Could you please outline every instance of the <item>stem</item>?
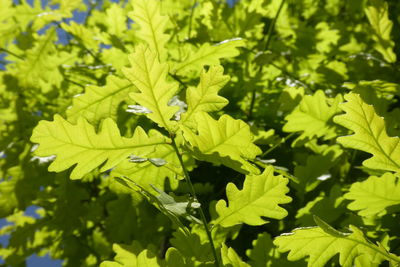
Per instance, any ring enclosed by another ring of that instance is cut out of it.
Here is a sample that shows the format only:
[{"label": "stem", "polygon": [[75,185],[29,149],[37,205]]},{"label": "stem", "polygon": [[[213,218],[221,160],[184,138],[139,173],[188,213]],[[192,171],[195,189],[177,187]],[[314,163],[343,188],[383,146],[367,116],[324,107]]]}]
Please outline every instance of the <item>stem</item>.
[{"label": "stem", "polygon": [[286,137],[281,139],[280,142],[279,142],[267,150],[262,154],[259,156],[262,157],[268,154],[278,147],[282,144],[284,143],[296,133],[294,132],[293,132],[287,136]]},{"label": "stem", "polygon": [[[281,2],[276,14],[273,20],[269,26],[268,31],[266,37],[265,45],[264,47],[264,51],[268,50],[270,43],[272,35],[272,31],[280,14],[282,9],[284,5],[286,0],[281,0]],[[251,98],[250,107],[248,114],[248,120],[250,120],[252,116],[254,107],[255,105],[256,91],[256,87],[254,87]],[[259,74],[261,74],[263,67],[264,66],[260,66],[257,76]]]},{"label": "stem", "polygon": [[[184,175],[186,181],[189,187],[190,192],[193,197],[196,201],[198,201],[194,187],[192,183],[188,172],[186,168],[185,167],[183,160],[176,143],[175,141],[175,137],[171,137],[172,142],[171,144],[175,151],[182,168]],[[215,262],[215,266],[219,267],[220,265],[216,250],[208,224],[205,215],[203,211],[202,206],[200,206],[199,211],[201,218],[203,224],[208,238],[211,246]]]},{"label": "stem", "polygon": [[24,60],[24,58],[23,57],[16,54],[4,48],[0,48],[0,52],[1,51],[8,53],[13,56],[18,58],[22,60]]},{"label": "stem", "polygon": [[270,25],[267,33],[265,45],[264,50],[268,50],[272,35],[272,31],[280,14],[286,0],[282,0],[279,7],[277,12],[273,20]]}]

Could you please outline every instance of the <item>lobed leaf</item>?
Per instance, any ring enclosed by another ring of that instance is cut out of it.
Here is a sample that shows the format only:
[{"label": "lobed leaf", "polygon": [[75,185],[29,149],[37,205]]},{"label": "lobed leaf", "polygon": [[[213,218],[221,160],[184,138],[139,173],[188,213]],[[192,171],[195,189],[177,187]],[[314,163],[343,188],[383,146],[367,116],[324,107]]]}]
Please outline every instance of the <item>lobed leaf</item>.
[{"label": "lobed leaf", "polygon": [[223,74],[223,66],[211,66],[208,71],[204,70],[202,72],[200,75],[200,80],[199,84],[197,88],[189,87],[186,92],[186,100],[188,107],[187,112],[182,115],[181,123],[184,123],[191,120],[196,113],[201,112],[210,112],[217,111],[221,109],[228,104],[228,100],[225,98],[218,95],[218,91],[229,81],[229,76]]},{"label": "lobed leaf", "polygon": [[251,225],[261,225],[266,223],[266,220],[261,217],[281,219],[288,215],[286,210],[278,205],[291,202],[292,199],[285,194],[289,192],[288,183],[288,179],[281,177],[283,176],[273,176],[274,167],[270,166],[265,169],[263,173],[259,175],[247,175],[242,190],[238,190],[236,186],[232,183],[227,184],[226,192],[229,205],[228,207],[225,200],[219,200],[216,205],[216,210],[219,216],[214,223],[227,227],[243,223]]},{"label": "lobed leaf", "polygon": [[355,132],[353,135],[340,137],[336,140],[346,147],[347,147],[367,152],[373,155],[372,157],[364,161],[363,165],[369,168],[400,172],[400,141],[399,137],[389,137],[386,132],[385,122],[383,118],[378,116],[374,111],[374,107],[365,103],[358,94],[350,93],[344,97],[348,101],[340,106],[347,113],[335,117],[333,121]]},{"label": "lobed leaf", "polygon": [[298,106],[294,109],[292,113],[285,117],[286,123],[283,128],[284,131],[289,132],[302,132],[302,134],[299,138],[309,137],[307,138],[324,137],[324,139],[329,139],[336,136],[335,130],[335,126],[332,122],[332,119],[335,114],[339,113],[340,110],[338,106],[341,100],[341,96],[339,95],[334,99],[330,105],[328,105],[328,100],[323,91],[319,90],[313,95],[305,95]]},{"label": "lobed leaf", "polygon": [[105,171],[114,167],[132,154],[140,156],[145,156],[153,151],[157,145],[165,144],[165,138],[160,135],[156,135],[148,136],[141,127],[137,127],[131,138],[122,137],[116,124],[112,119],[104,119],[101,129],[97,135],[93,126],[88,123],[85,119],[79,118],[76,125],[71,124],[58,115],[54,115],[54,121],[42,121],[34,128],[31,141],[40,145],[34,154],[38,156],[45,156],[56,155],[55,161],[50,164],[49,171],[59,172],[67,169],[77,163],[71,174],[71,179],[79,179],[106,161],[106,163],[102,166],[101,171]]},{"label": "lobed leaf", "polygon": [[393,50],[394,46],[394,41],[392,41],[390,36],[393,25],[393,22],[389,18],[389,14],[388,3],[382,0],[369,0],[369,5],[365,8],[365,12],[370,23],[374,33],[373,38],[375,41],[375,48],[384,58],[387,62],[392,63],[396,62],[396,55]]},{"label": "lobed leaf", "polygon": [[155,52],[159,60],[163,59],[167,52],[164,47],[170,37],[164,33],[166,26],[168,22],[168,17],[160,15],[160,1],[156,0],[132,0],[133,11],[128,13],[128,16],[132,18],[132,20],[140,26],[140,28],[137,34],[139,38],[143,39],[148,45],[153,52]]},{"label": "lobed leaf", "polygon": [[168,103],[178,90],[177,83],[167,82],[166,78],[168,71],[168,65],[160,63],[157,57],[157,54],[144,45],[139,45],[133,54],[128,57],[131,64],[132,68],[123,68],[124,75],[137,87],[140,92],[138,93],[130,93],[130,97],[136,102],[152,112],[145,114],[147,117],[155,122],[161,127],[168,129],[172,128],[174,122],[170,120],[179,109],[177,106],[169,106]]},{"label": "lobed leaf", "polygon": [[131,92],[135,91],[134,86],[128,80],[119,78],[115,76],[108,76],[107,81],[105,86],[97,86],[91,85],[86,87],[85,93],[74,98],[73,103],[71,108],[67,110],[67,116],[69,121],[75,123],[79,117],[83,117],[91,123],[97,123],[101,120],[107,118],[111,118],[115,120],[117,115],[118,107],[120,103],[129,99],[128,94]]},{"label": "lobed leaf", "polygon": [[235,120],[227,115],[221,116],[218,121],[213,119],[211,116],[203,112],[196,113],[195,120],[194,120],[197,125],[198,134],[196,134],[186,127],[182,126],[185,139],[190,143],[193,148],[192,152],[194,156],[200,160],[204,160],[213,163],[222,164],[243,173],[259,173],[258,169],[247,161],[247,159],[253,159],[262,152],[257,146],[252,143],[253,136],[248,125],[240,120]]},{"label": "lobed leaf", "polygon": [[207,43],[203,44],[197,51],[191,54],[184,60],[180,63],[175,66],[173,70],[174,73],[179,74],[189,71],[200,71],[204,65],[219,65],[221,58],[235,57],[239,54],[239,50],[236,48],[239,47],[244,46],[244,41],[240,38],[233,38],[235,39],[226,40],[212,46]]},{"label": "lobed leaf", "polygon": [[131,246],[121,244],[121,245],[117,244],[113,244],[113,249],[116,254],[113,261],[103,261],[100,265],[100,267],[121,267],[126,266],[126,267],[130,266],[134,267],[135,266],[161,266],[157,260],[156,256],[150,250],[146,249],[142,249],[141,245],[135,240]]},{"label": "lobed leaf", "polygon": [[354,200],[348,205],[348,209],[358,211],[359,216],[381,216],[386,214],[386,209],[391,206],[400,204],[400,187],[399,178],[391,173],[386,173],[380,177],[372,176],[362,182],[358,182],[351,185],[349,192],[344,195],[345,199]]},{"label": "lobed leaf", "polygon": [[242,260],[235,251],[234,249],[229,247],[229,248],[224,244],[222,244],[221,253],[222,263],[227,267],[250,267],[250,265],[242,261]]},{"label": "lobed leaf", "polygon": [[375,245],[366,239],[363,233],[357,227],[350,225],[351,233],[343,233],[336,230],[339,234],[333,234],[319,227],[301,228],[296,229],[291,233],[281,235],[274,239],[274,243],[280,252],[285,252],[289,251],[288,260],[295,261],[309,256],[308,263],[309,267],[315,267],[324,266],[334,255],[339,254],[339,262],[341,266],[348,267],[354,266],[354,261],[362,257],[374,266],[386,260],[400,262],[399,258],[389,253],[380,245]]}]

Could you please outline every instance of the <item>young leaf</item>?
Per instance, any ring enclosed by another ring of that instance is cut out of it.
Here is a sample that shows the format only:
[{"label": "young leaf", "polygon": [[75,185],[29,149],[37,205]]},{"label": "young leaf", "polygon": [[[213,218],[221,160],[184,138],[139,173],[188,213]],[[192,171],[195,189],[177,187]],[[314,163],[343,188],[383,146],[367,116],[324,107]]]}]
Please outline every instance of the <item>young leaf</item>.
[{"label": "young leaf", "polygon": [[123,68],[123,74],[139,89],[140,93],[131,93],[130,95],[134,101],[152,112],[145,114],[148,118],[156,122],[159,126],[170,130],[174,122],[170,120],[179,109],[177,106],[169,106],[168,103],[178,90],[178,87],[176,83],[166,81],[166,76],[168,72],[168,64],[160,64],[156,54],[144,45],[139,45],[136,48],[134,53],[128,57],[131,64],[132,68]]},{"label": "young leaf", "polygon": [[237,254],[233,248],[229,248],[224,244],[222,244],[221,253],[222,261],[225,267],[249,267],[251,266],[244,262],[242,260]]},{"label": "young leaf", "polygon": [[393,50],[394,46],[394,42],[392,41],[390,36],[393,25],[393,22],[389,18],[388,2],[381,0],[369,0],[369,5],[365,8],[365,12],[370,23],[374,33],[373,38],[375,41],[375,48],[384,58],[387,62],[392,63],[396,62],[396,55]]},{"label": "young leaf", "polygon": [[336,136],[335,130],[335,126],[332,122],[332,117],[340,111],[338,106],[341,100],[341,95],[337,96],[329,106],[327,100],[323,91],[319,90],[312,96],[305,95],[299,104],[292,113],[285,117],[286,123],[283,128],[284,131],[289,132],[303,132],[299,138],[310,137],[308,138],[320,137],[324,137],[324,139],[329,139]]},{"label": "young leaf", "polygon": [[400,137],[389,137],[386,132],[385,123],[383,118],[378,116],[374,111],[374,107],[365,103],[358,94],[350,93],[344,97],[348,101],[340,106],[347,113],[335,117],[333,121],[355,132],[353,135],[340,137],[336,140],[346,147],[361,150],[372,154],[373,156],[363,162],[363,165],[368,168],[386,170],[400,172]]},{"label": "young leaf", "polygon": [[214,224],[219,224],[225,227],[233,226],[234,225],[244,223],[251,225],[261,225],[266,223],[266,220],[261,217],[267,217],[277,219],[281,219],[287,216],[287,211],[278,205],[281,204],[289,203],[292,199],[285,194],[289,192],[288,183],[288,179],[281,177],[283,176],[273,176],[274,167],[270,166],[265,169],[263,173],[259,175],[247,175],[242,190],[238,190],[236,186],[232,183],[227,184],[226,192],[229,205],[227,207],[225,200],[219,200],[216,205],[216,210],[219,216],[215,221]]},{"label": "young leaf", "polygon": [[128,80],[119,78],[115,76],[108,76],[107,79],[106,85],[101,87],[91,85],[87,87],[85,93],[73,99],[73,103],[71,108],[67,110],[67,114],[69,122],[75,123],[80,116],[84,117],[89,122],[95,124],[101,120],[109,117],[116,120],[117,110],[120,103],[129,99],[128,94],[135,91],[134,86]]},{"label": "young leaf", "polygon": [[386,173],[381,177],[371,176],[365,181],[352,184],[348,193],[343,196],[347,199],[354,200],[347,206],[351,210],[356,210],[360,216],[381,216],[386,214],[386,208],[391,206],[400,204],[400,185],[399,178],[391,173]]},{"label": "young leaf", "polygon": [[259,173],[259,170],[245,159],[253,159],[262,152],[257,146],[252,143],[253,136],[248,125],[240,120],[235,120],[227,115],[221,116],[218,121],[215,120],[205,112],[198,112],[195,117],[195,123],[197,123],[197,128],[198,134],[196,134],[186,127],[182,126],[185,139],[194,147],[193,154],[196,158],[214,163],[223,164],[240,172],[247,173]]},{"label": "young leaf", "polygon": [[122,37],[125,33],[127,29],[126,15],[123,8],[116,3],[112,3],[110,7],[106,10],[106,16],[107,14],[106,20],[109,34],[119,37]]},{"label": "young leaf", "polygon": [[34,128],[31,141],[40,144],[34,154],[38,156],[45,156],[56,155],[55,161],[49,165],[49,170],[59,172],[67,169],[73,165],[77,164],[71,174],[71,179],[79,179],[106,161],[108,161],[102,166],[101,171],[105,171],[115,166],[132,154],[140,156],[145,156],[153,151],[156,145],[165,144],[165,139],[161,135],[155,136],[148,136],[141,127],[137,127],[131,138],[122,137],[116,124],[112,119],[108,119],[104,120],[100,131],[97,135],[92,125],[91,126],[84,118],[79,118],[76,125],[71,124],[58,115],[54,115],[54,121],[42,121]]},{"label": "young leaf", "polygon": [[278,252],[276,247],[273,245],[273,241],[268,233],[260,233],[257,237],[252,243],[253,247],[251,250],[247,250],[246,253],[250,260],[249,262],[251,267],[259,267],[274,266],[285,267],[294,266],[292,267],[301,266],[297,263],[293,263],[287,260]]},{"label": "young leaf", "polygon": [[[146,159],[141,163],[133,163],[126,160],[115,167],[110,174],[111,177],[126,176],[147,190],[150,190],[150,184],[151,184],[159,188],[164,188],[168,176],[169,180],[169,186],[173,189],[177,188],[179,183],[179,179],[183,178],[182,170],[179,167],[179,161],[175,153],[175,150],[169,145],[160,145],[156,147],[155,151],[147,155],[147,157],[155,157],[163,159],[168,163],[160,167],[157,167]],[[186,160],[185,163],[190,164]]]},{"label": "young leaf", "polygon": [[164,33],[168,20],[168,16],[162,16],[160,13],[160,1],[156,0],[132,0],[133,11],[127,14],[131,17],[131,19],[140,26],[140,30],[138,32],[138,37],[142,39],[147,43],[151,50],[155,52],[159,60],[163,59],[166,53],[166,51],[164,47],[168,40],[169,36]]},{"label": "young leaf", "polygon": [[202,72],[200,75],[200,82],[197,88],[191,87],[188,88],[186,94],[186,100],[188,107],[187,112],[182,115],[181,123],[184,123],[188,121],[192,118],[194,114],[201,111],[206,112],[218,111],[228,104],[228,100],[218,95],[218,91],[229,81],[229,76],[223,74],[223,66],[211,66],[208,71],[204,70]]},{"label": "young leaf", "polygon": [[212,256],[212,252],[211,247],[209,242],[202,242],[198,234],[192,232],[188,234],[178,230],[173,233],[173,237],[170,241],[171,245],[178,249],[181,254],[185,256],[185,258],[197,261],[203,262],[207,262],[212,261],[213,257]]},{"label": "young leaf", "polygon": [[157,260],[156,256],[151,251],[147,249],[143,249],[140,244],[135,240],[131,246],[121,244],[121,245],[117,244],[113,244],[113,249],[116,254],[113,261],[103,261],[100,265],[100,267],[113,267],[134,266],[155,266],[153,267],[161,266]]},{"label": "young leaf", "polygon": [[55,59],[50,56],[55,52],[55,48],[54,43],[56,36],[56,29],[52,27],[48,29],[45,35],[39,37],[37,42],[35,46],[34,46],[26,52],[26,59],[18,63],[18,72],[17,74],[20,80],[19,80],[22,86],[37,86],[39,79],[49,81],[49,77],[52,77],[53,82],[59,80],[55,72],[57,72],[57,68]]},{"label": "young leaf", "polygon": [[220,65],[220,58],[234,57],[238,55],[239,53],[238,47],[244,46],[244,41],[240,38],[234,38],[236,39],[227,40],[211,46],[207,43],[203,44],[197,51],[190,55],[184,60],[180,63],[175,66],[173,70],[174,73],[179,74],[192,70],[196,71],[200,71],[204,65]]},{"label": "young leaf", "polygon": [[389,253],[380,245],[376,246],[367,240],[361,230],[351,224],[350,228],[352,232],[348,234],[339,232],[335,230],[338,234],[333,235],[319,227],[303,228],[294,229],[293,233],[279,235],[274,241],[274,244],[278,246],[278,250],[283,253],[289,251],[288,260],[295,261],[303,258],[309,256],[308,262],[308,266],[316,267],[323,266],[334,256],[339,253],[339,262],[341,266],[348,267],[353,266],[355,260],[360,257],[367,257],[369,263],[378,264],[386,260],[390,260],[396,262],[400,262],[400,258]]}]

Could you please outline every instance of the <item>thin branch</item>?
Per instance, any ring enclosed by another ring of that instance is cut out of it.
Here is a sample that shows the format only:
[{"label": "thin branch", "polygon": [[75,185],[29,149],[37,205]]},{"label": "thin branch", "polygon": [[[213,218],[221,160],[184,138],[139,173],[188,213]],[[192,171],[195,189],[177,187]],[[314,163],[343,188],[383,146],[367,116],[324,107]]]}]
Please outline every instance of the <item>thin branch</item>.
[{"label": "thin branch", "polygon": [[7,53],[22,60],[24,60],[24,57],[18,55],[12,52],[7,49],[3,48],[0,47],[0,51],[6,52]]},{"label": "thin branch", "polygon": [[[276,14],[273,20],[270,25],[265,39],[266,39],[264,47],[264,51],[268,50],[272,36],[272,32],[278,18],[284,5],[286,0],[281,0],[281,2]],[[250,106],[248,114],[248,119],[249,121],[252,117],[255,104],[256,93],[257,87],[254,87],[251,98]],[[261,74],[263,67],[264,66],[260,66],[257,75]]]},{"label": "thin branch", "polygon": [[[193,198],[197,201],[198,201],[194,187],[192,183],[188,172],[184,164],[181,153],[180,153],[176,143],[175,140],[174,135],[170,138],[172,139],[172,143],[171,144],[175,151],[183,171],[185,179],[188,185],[191,194]],[[201,219],[211,246],[215,262],[215,266],[220,267],[219,259],[216,250],[208,224],[207,220],[203,211],[202,206],[200,206],[199,211]]]}]

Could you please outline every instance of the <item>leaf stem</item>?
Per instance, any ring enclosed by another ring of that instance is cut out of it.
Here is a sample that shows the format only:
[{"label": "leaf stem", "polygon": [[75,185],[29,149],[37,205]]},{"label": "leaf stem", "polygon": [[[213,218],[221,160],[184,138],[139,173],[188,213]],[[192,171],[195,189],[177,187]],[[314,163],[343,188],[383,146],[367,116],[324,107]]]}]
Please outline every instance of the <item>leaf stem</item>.
[{"label": "leaf stem", "polygon": [[[191,194],[196,201],[198,201],[194,187],[192,183],[188,172],[184,164],[182,156],[179,151],[179,150],[175,141],[175,137],[173,135],[171,138],[172,142],[171,144],[175,151],[183,171],[185,179],[188,185]],[[201,219],[211,246],[215,262],[215,266],[220,267],[219,259],[216,250],[212,237],[211,232],[208,225],[207,220],[203,211],[202,206],[200,206],[199,211]]]},{"label": "leaf stem", "polygon": [[260,157],[262,157],[268,154],[278,147],[282,144],[286,142],[289,139],[296,133],[294,132],[291,133],[285,137],[281,139],[278,143],[273,146],[260,155]]}]

